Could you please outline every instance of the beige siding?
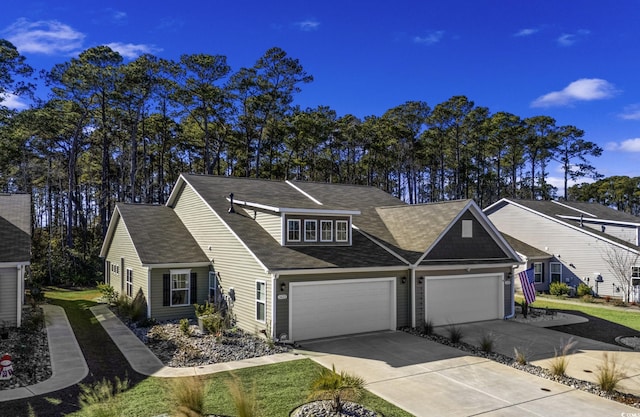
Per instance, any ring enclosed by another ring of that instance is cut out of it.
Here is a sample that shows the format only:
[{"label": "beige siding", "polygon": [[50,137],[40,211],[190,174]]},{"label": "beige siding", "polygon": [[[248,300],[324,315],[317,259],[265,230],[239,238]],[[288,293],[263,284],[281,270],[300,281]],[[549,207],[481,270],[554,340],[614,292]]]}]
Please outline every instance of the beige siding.
[{"label": "beige siding", "polygon": [[117,273],[112,271],[110,274],[111,280],[111,286],[120,294],[125,294],[126,290],[124,284],[127,269],[131,269],[133,274],[133,285],[132,296],[135,297],[140,291],[146,300],[147,297],[147,279],[148,273],[147,268],[142,266],[132,241],[121,218],[120,218],[116,226],[112,240],[105,259],[105,265],[107,261],[119,268]]},{"label": "beige siding", "polygon": [[[151,317],[157,320],[173,320],[181,318],[194,318],[195,314],[193,305],[175,307],[169,306],[163,306],[163,274],[169,274],[171,269],[167,268],[157,268],[151,270]],[[209,267],[187,268],[173,268],[176,269],[187,269],[197,274],[197,294],[196,298],[198,304],[203,304],[208,298],[208,279]]]},{"label": "beige siding", "polygon": [[17,274],[18,272],[16,267],[12,267],[8,268],[0,268],[0,322],[5,321],[8,325],[15,326],[17,322]]},{"label": "beige siding", "polygon": [[[398,328],[411,325],[410,310],[410,281],[408,277],[408,272],[382,272],[347,272],[327,274],[316,274],[293,276],[281,276],[276,282],[276,296],[284,294],[289,295],[289,286],[291,282],[320,281],[325,281],[351,279],[382,278],[396,277],[396,306],[397,310],[396,315]],[[280,334],[289,332],[289,298],[285,299],[278,299],[276,302],[276,324],[275,332],[276,336]],[[280,285],[285,282],[285,290],[281,292]],[[402,278],[407,279],[403,285]]]},{"label": "beige siding", "polygon": [[[572,277],[586,281],[586,278],[590,278],[590,285],[594,287],[594,274],[599,272],[605,281],[599,284],[598,291],[601,296],[607,295],[620,296],[622,293],[614,293],[612,284],[617,282],[604,260],[607,248],[613,246],[593,236],[514,206],[509,203],[499,210],[493,213],[489,217],[499,230],[548,253],[553,254],[563,265],[563,278]],[[617,250],[626,250],[621,248]]]},{"label": "beige siding", "polygon": [[[233,311],[238,321],[238,327],[251,332],[257,332],[270,326],[271,310],[271,297],[272,293],[270,276],[253,256],[229,230],[220,219],[200,198],[187,183],[176,202],[175,211],[205,253],[213,260],[214,268],[220,275],[219,281],[226,295],[232,287],[235,294],[235,301],[233,307]],[[266,322],[260,322],[256,320],[256,301],[255,280],[265,280],[267,284]],[[228,213],[221,213],[222,217]]]},{"label": "beige siding", "polygon": [[278,213],[267,212],[245,208],[244,210],[249,217],[255,218],[255,221],[273,237],[278,243],[282,243],[282,226],[281,217]]},{"label": "beige siding", "polygon": [[[611,225],[605,225],[605,232],[610,235],[630,243],[637,245],[638,243],[638,229],[635,227],[627,227]],[[601,225],[596,224],[584,223],[585,227],[588,227],[592,229],[601,230]]]}]

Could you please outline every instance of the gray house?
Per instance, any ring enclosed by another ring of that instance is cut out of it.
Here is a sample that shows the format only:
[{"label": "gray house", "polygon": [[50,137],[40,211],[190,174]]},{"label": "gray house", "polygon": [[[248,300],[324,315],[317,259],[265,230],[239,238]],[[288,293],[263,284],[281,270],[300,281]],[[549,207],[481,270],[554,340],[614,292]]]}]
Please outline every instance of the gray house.
[{"label": "gray house", "polygon": [[24,302],[26,268],[30,265],[31,253],[31,202],[30,195],[24,194],[0,194],[0,322],[4,322],[10,325],[19,327],[22,322],[22,309]]},{"label": "gray house", "polygon": [[536,286],[537,291],[547,291],[551,282],[560,281],[576,288],[581,282],[588,285],[601,296],[626,297],[625,288],[609,265],[608,260],[616,259],[628,267],[629,298],[640,302],[640,218],[599,204],[580,202],[539,201],[503,199],[484,209],[486,214],[526,262],[520,269],[534,267]]},{"label": "gray house", "polygon": [[182,174],[165,206],[117,204],[101,253],[105,260],[107,282],[129,296],[141,295],[146,301],[148,318],[171,319],[193,315],[192,305],[222,295],[231,305],[239,327],[250,332],[263,332],[279,340],[288,342],[413,326],[429,319],[436,325],[503,318],[513,313],[513,267],[521,262],[520,258],[472,200],[420,205],[408,205],[375,187],[299,182],[279,181]]}]

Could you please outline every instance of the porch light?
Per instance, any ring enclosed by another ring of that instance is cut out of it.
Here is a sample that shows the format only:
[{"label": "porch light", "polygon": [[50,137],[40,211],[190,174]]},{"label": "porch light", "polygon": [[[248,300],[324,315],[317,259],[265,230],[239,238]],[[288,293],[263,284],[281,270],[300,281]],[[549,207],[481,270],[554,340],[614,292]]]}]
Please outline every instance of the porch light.
[{"label": "porch light", "polygon": [[286,283],[284,282],[282,282],[280,286],[281,293],[282,291],[283,293],[286,289]]}]

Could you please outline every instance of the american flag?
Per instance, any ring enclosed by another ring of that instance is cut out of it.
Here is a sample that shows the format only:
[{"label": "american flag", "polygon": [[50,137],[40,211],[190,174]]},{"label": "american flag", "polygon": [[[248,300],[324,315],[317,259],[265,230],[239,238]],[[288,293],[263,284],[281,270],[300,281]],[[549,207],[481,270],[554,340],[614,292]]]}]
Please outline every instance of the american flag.
[{"label": "american flag", "polygon": [[536,294],[534,282],[534,269],[533,267],[519,273],[518,275],[520,279],[521,285],[527,305],[534,302],[536,298]]}]

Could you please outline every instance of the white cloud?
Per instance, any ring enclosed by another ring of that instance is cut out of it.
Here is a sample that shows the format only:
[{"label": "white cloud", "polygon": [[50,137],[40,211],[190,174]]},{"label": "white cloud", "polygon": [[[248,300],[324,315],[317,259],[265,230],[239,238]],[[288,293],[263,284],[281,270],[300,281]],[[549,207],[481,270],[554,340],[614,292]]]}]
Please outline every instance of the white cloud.
[{"label": "white cloud", "polygon": [[320,24],[321,23],[313,19],[309,19],[300,22],[296,22],[295,25],[297,27],[301,30],[304,31],[313,31],[318,30]]},{"label": "white cloud", "polygon": [[62,54],[69,55],[83,48],[82,47],[85,35],[75,30],[70,26],[55,20],[31,22],[24,18],[21,18],[1,32],[21,53],[39,53],[49,55]]},{"label": "white cloud", "polygon": [[624,112],[620,114],[619,115],[620,118],[627,120],[640,120],[640,104],[634,104],[629,106],[625,107]]},{"label": "white cloud", "polygon": [[14,94],[10,93],[0,95],[0,104],[7,107],[11,109],[19,110],[24,109],[28,107],[27,103],[24,102],[22,98]]},{"label": "white cloud", "polygon": [[640,138],[634,138],[628,139],[623,141],[619,143],[615,142],[611,142],[607,143],[605,149],[611,151],[634,152],[640,152]]},{"label": "white cloud", "polygon": [[538,30],[540,29],[530,28],[525,28],[514,34],[513,36],[518,37],[523,37],[530,36],[540,31]]},{"label": "white cloud", "polygon": [[445,31],[434,31],[424,36],[415,36],[413,39],[414,43],[429,45],[431,45],[440,42],[444,36]]},{"label": "white cloud", "polygon": [[560,36],[556,40],[559,46],[568,47],[585,38],[590,34],[590,30],[579,30],[575,33],[565,33]]},{"label": "white cloud", "polygon": [[107,44],[108,47],[117,52],[125,58],[130,59],[134,59],[141,55],[147,53],[151,54],[156,53],[162,50],[152,45],[136,44],[115,42]]},{"label": "white cloud", "polygon": [[577,101],[590,101],[610,98],[618,93],[613,84],[603,79],[592,79],[582,78],[571,83],[562,90],[549,93],[539,97],[531,103],[531,107],[542,107],[565,106]]}]

